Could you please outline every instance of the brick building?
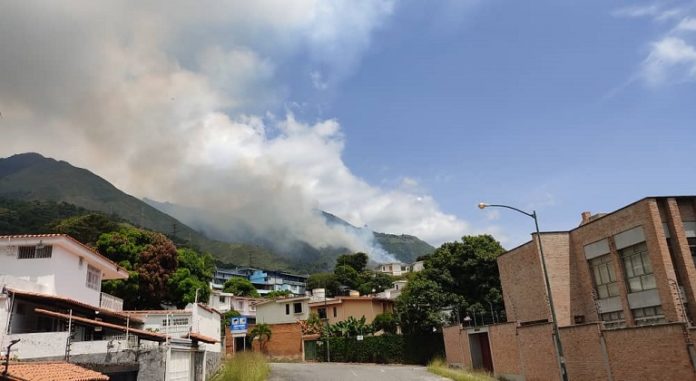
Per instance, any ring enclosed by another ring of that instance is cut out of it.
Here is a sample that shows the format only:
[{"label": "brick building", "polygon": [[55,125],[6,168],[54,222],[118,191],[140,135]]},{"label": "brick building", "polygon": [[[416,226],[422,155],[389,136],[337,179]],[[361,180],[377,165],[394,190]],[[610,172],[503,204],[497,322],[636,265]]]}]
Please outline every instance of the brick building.
[{"label": "brick building", "polygon": [[678,197],[647,197],[608,214],[583,213],[580,226],[568,231],[542,232],[538,238],[534,233],[532,240],[501,255],[498,262],[508,323],[476,328],[448,327],[445,332],[448,362],[490,370],[511,379],[555,380],[561,378],[553,344],[551,317],[537,241],[542,241],[555,308],[570,378],[584,380],[675,379],[696,379],[692,321],[696,314],[696,196]]}]

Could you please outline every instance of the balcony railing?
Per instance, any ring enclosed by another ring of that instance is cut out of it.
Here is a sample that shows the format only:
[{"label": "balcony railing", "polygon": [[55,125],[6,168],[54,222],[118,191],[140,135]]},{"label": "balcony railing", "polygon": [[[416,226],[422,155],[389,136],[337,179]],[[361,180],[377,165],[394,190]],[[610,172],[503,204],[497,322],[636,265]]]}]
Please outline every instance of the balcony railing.
[{"label": "balcony railing", "polygon": [[106,309],[114,311],[123,311],[123,300],[119,298],[106,293],[102,292],[100,298],[100,307]]}]

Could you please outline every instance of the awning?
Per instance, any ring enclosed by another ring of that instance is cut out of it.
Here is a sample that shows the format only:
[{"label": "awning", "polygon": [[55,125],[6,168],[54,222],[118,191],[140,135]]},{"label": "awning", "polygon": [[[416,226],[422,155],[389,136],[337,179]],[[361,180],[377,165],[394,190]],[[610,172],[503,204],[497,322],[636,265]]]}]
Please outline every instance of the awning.
[{"label": "awning", "polygon": [[182,337],[184,338],[188,338],[194,341],[199,341],[210,344],[214,344],[219,342],[219,340],[217,340],[211,337],[197,333],[192,333],[194,332],[186,334]]},{"label": "awning", "polygon": [[67,314],[50,311],[38,308],[33,309],[36,313],[60,319],[69,320],[90,326],[107,328],[137,336],[142,339],[159,342],[163,342],[167,340],[167,335],[162,334],[149,331],[131,328],[124,326],[108,323],[101,321],[86,318]]}]

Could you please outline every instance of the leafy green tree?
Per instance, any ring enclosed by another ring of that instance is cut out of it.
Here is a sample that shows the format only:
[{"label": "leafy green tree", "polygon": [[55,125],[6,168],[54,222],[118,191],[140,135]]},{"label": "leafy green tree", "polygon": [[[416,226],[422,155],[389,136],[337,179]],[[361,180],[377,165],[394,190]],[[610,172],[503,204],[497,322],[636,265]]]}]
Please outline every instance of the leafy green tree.
[{"label": "leafy green tree", "polygon": [[258,338],[260,343],[261,352],[266,353],[266,347],[269,340],[270,342],[272,335],[272,331],[269,325],[264,323],[260,323],[262,324],[258,324],[251,330],[250,335],[252,342],[254,338]]},{"label": "leafy green tree", "polygon": [[501,304],[500,284],[496,258],[505,251],[500,244],[490,235],[464,236],[461,242],[451,242],[443,244],[424,262],[424,270],[413,276],[397,300],[398,317],[404,332],[427,332],[442,325],[446,317],[441,313],[444,309],[452,307],[459,312],[460,316],[465,316],[467,309],[485,310],[489,302],[495,305]]},{"label": "leafy green tree", "polygon": [[223,287],[224,292],[232,293],[237,296],[258,297],[260,296],[256,289],[250,281],[246,279],[239,277],[233,277],[226,281]]},{"label": "leafy green tree", "polygon": [[347,254],[339,256],[336,261],[336,269],[340,266],[349,266],[353,268],[357,273],[362,272],[366,268],[369,258],[367,254],[360,252],[352,254]]},{"label": "leafy green tree", "polygon": [[378,293],[383,291],[391,287],[395,278],[388,274],[366,270],[359,275],[357,290],[363,295]]},{"label": "leafy green tree", "polygon": [[170,290],[170,294],[175,304],[180,308],[189,303],[193,303],[196,299],[196,293],[198,289],[198,301],[207,303],[210,293],[209,283],[212,279],[214,268],[214,260],[210,254],[201,254],[189,248],[181,248],[177,250],[177,256],[179,265],[177,269],[168,281],[168,286]]},{"label": "leafy green tree", "polygon": [[274,290],[264,295],[264,297],[272,299],[281,298],[287,297],[292,295],[292,292],[288,290]]},{"label": "leafy green tree", "polygon": [[132,309],[160,309],[163,302],[173,302],[169,294],[168,281],[178,266],[176,246],[162,234],[142,230],[132,227],[122,227],[119,231],[102,234],[97,241],[97,250],[129,271],[129,278],[125,280],[113,280],[104,282],[102,288],[106,292],[114,295],[123,299],[125,308]]},{"label": "leafy green tree", "polygon": [[334,272],[337,280],[340,284],[348,287],[352,289],[357,289],[360,283],[359,280],[359,274],[353,267],[346,265],[340,265],[335,268]]},{"label": "leafy green tree", "polygon": [[398,325],[398,322],[395,316],[390,312],[387,312],[376,315],[372,323],[373,329],[375,332],[381,330],[388,334],[396,334]]},{"label": "leafy green tree", "polygon": [[333,273],[317,273],[309,276],[307,280],[307,289],[312,290],[318,288],[325,288],[327,296],[336,296],[340,294],[340,284],[337,279],[336,275]]}]

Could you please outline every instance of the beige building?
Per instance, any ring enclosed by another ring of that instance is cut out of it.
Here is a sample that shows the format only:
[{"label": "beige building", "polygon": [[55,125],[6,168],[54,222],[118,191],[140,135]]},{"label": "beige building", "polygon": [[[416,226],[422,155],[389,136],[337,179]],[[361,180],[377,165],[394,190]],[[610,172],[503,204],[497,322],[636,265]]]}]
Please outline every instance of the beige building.
[{"label": "beige building", "polygon": [[307,320],[309,316],[309,311],[308,302],[311,297],[295,297],[291,298],[281,298],[269,300],[256,304],[256,324],[278,324],[295,323],[300,320]]},{"label": "beige building", "polygon": [[371,323],[377,315],[387,312],[393,312],[394,308],[394,301],[386,298],[368,297],[354,297],[340,297],[328,299],[325,301],[316,301],[309,304],[311,312],[317,313],[320,318],[327,318],[330,323],[334,323],[345,320],[352,316],[356,319],[361,319],[364,315],[367,323]]}]

